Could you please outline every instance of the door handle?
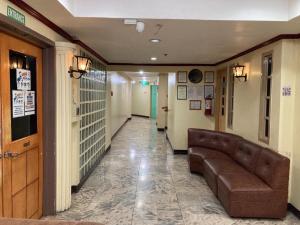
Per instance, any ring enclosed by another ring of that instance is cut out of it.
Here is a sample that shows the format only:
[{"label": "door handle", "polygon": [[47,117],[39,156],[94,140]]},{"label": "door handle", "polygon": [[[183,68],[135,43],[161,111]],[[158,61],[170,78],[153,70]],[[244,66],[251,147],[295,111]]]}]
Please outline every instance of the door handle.
[{"label": "door handle", "polygon": [[14,152],[5,152],[4,154],[4,158],[16,158],[21,154]]}]

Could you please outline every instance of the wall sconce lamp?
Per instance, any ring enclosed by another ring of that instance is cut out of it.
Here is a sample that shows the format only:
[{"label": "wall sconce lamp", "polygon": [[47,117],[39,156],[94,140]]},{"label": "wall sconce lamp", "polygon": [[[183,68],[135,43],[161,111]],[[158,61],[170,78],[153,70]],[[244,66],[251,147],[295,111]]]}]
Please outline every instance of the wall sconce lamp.
[{"label": "wall sconce lamp", "polygon": [[70,66],[69,73],[71,78],[79,79],[85,74],[88,72],[91,66],[92,62],[90,58],[81,56],[74,56],[73,59],[73,66]]},{"label": "wall sconce lamp", "polygon": [[247,80],[247,74],[244,74],[245,66],[243,65],[239,65],[237,62],[237,64],[233,66],[233,73],[234,77],[240,79],[240,78],[244,78],[245,83]]}]

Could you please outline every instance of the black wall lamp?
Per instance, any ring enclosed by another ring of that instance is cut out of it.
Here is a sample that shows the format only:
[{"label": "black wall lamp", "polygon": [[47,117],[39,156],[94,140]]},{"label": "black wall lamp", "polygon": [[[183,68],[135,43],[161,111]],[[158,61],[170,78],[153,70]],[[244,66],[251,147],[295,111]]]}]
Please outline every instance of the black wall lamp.
[{"label": "black wall lamp", "polygon": [[91,66],[92,62],[90,58],[81,56],[74,56],[73,59],[73,66],[70,66],[69,73],[71,78],[79,79],[85,74],[88,72]]},{"label": "black wall lamp", "polygon": [[247,74],[245,74],[245,67],[244,65],[240,65],[238,62],[237,64],[233,66],[233,73],[234,77],[239,79],[240,81],[240,78],[244,78],[245,83],[247,80]]}]

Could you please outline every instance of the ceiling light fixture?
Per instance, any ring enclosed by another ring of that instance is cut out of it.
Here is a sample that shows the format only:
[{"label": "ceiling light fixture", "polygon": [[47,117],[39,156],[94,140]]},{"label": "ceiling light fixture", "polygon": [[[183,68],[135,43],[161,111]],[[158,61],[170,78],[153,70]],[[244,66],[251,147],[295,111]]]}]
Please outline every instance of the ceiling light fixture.
[{"label": "ceiling light fixture", "polygon": [[153,39],[148,40],[153,43],[160,43],[161,41],[162,40],[158,39],[153,38]]},{"label": "ceiling light fixture", "polygon": [[157,57],[151,57],[151,61],[157,61]]},{"label": "ceiling light fixture", "polygon": [[142,75],[145,73],[143,72],[145,71],[141,70],[138,72]]}]

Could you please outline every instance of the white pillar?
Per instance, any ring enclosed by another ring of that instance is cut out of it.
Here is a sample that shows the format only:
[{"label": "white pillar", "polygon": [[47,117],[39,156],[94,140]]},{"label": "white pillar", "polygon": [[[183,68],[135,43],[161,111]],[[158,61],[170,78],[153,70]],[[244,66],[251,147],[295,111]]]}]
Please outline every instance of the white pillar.
[{"label": "white pillar", "polygon": [[72,135],[72,80],[68,73],[69,68],[72,64],[73,57],[76,50],[76,46],[74,44],[62,42],[57,42],[56,45],[56,208],[57,212],[63,211],[67,209],[71,206],[71,172],[72,140],[71,141]]}]

